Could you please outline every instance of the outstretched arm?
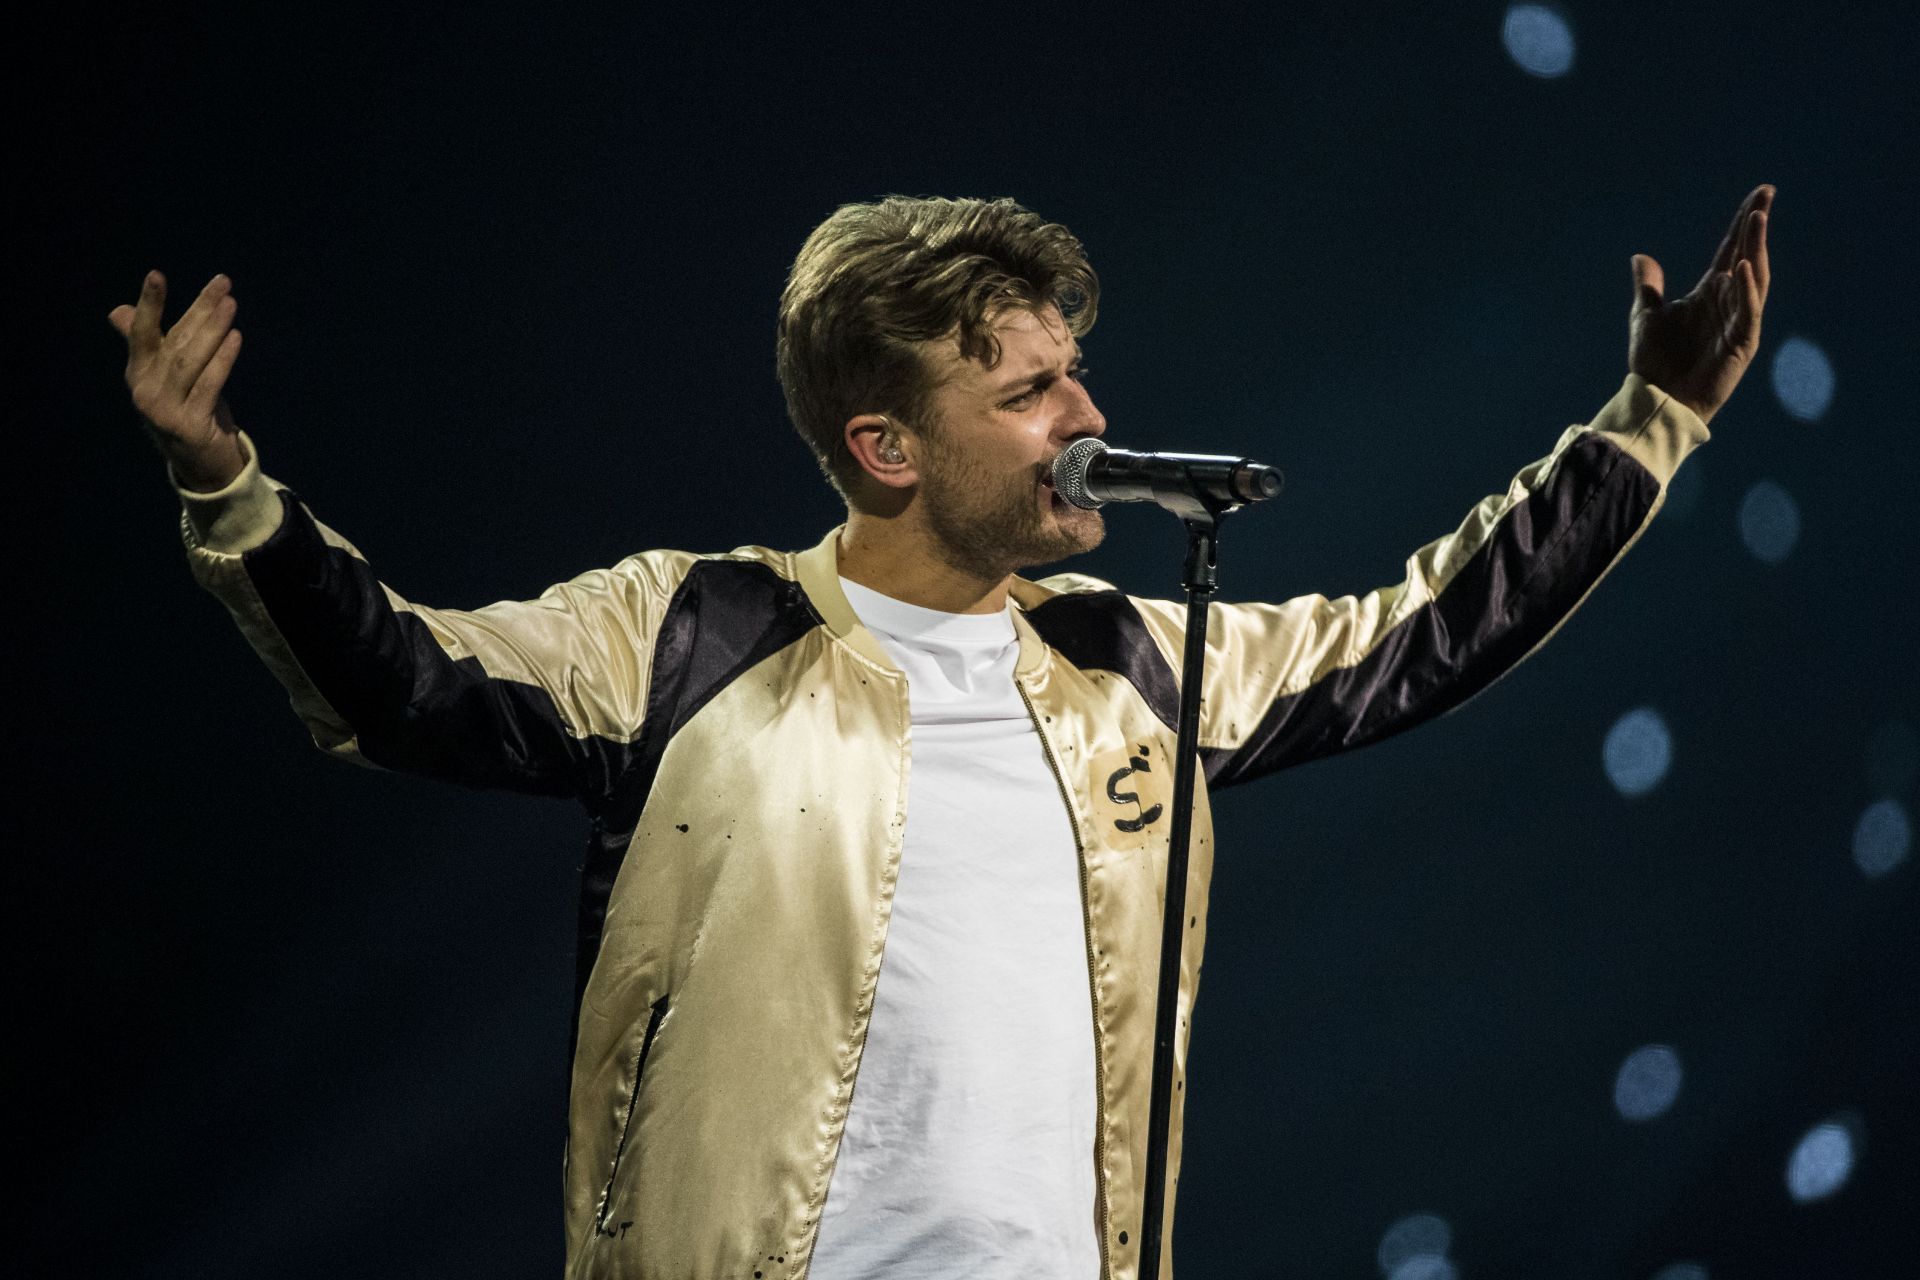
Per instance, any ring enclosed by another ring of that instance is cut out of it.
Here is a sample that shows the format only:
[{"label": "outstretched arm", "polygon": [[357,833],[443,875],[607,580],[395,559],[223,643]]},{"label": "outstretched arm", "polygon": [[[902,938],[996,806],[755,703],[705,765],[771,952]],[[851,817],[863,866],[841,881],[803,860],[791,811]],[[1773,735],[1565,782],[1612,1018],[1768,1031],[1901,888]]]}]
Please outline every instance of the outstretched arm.
[{"label": "outstretched arm", "polygon": [[[1215,789],[1379,740],[1445,713],[1487,688],[1549,639],[1639,537],[1663,503],[1667,485],[1687,454],[1710,438],[1705,421],[1724,403],[1757,351],[1760,315],[1769,281],[1764,225],[1774,189],[1763,185],[1747,198],[1705,276],[1687,297],[1665,302],[1658,263],[1636,254],[1627,377],[1593,421],[1566,429],[1550,453],[1517,473],[1505,490],[1479,501],[1455,530],[1415,551],[1400,582],[1358,596],[1304,596],[1278,604],[1215,603],[1210,609],[1200,742],[1203,764]],[[1184,602],[1134,601],[1171,671],[1179,671],[1185,613]]]},{"label": "outstretched arm", "polygon": [[256,444],[227,414],[220,393],[240,347],[229,283],[217,276],[171,331],[160,332],[165,282],[152,272],[137,307],[116,307],[109,320],[129,341],[128,383],[143,421],[169,461],[168,474],[182,504],[181,532],[194,580],[225,604],[250,645],[281,684],[318,747],[339,759],[463,784],[579,798],[592,805],[625,771],[643,720],[654,634],[664,613],[680,552],[648,552],[556,585],[532,600],[498,602],[473,611],[429,608],[409,601],[380,580],[355,546],[318,520],[293,491],[262,473]]}]

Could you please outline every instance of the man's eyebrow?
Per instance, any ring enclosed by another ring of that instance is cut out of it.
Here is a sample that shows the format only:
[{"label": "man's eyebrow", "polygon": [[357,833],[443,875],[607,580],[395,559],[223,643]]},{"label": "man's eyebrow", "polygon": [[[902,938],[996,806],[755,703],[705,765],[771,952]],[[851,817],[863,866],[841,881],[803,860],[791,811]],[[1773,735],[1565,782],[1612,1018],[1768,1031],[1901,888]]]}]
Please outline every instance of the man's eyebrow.
[{"label": "man's eyebrow", "polygon": [[[1055,376],[1049,366],[1018,377],[995,389],[991,394],[998,396],[1035,384],[1051,383]],[[1076,343],[1069,367],[1079,364],[1083,358],[1083,353]]]}]

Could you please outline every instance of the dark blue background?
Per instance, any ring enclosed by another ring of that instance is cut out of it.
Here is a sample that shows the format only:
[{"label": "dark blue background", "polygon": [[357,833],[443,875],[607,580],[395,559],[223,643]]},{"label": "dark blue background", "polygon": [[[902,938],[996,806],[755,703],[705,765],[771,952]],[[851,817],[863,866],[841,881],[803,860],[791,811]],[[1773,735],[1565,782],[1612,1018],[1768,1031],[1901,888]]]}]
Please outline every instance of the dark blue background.
[{"label": "dark blue background", "polygon": [[[324,760],[220,606],[191,584],[160,462],[133,422],[106,313],[160,267],[180,304],[217,270],[233,275],[246,344],[228,394],[264,461],[408,598],[458,608],[518,597],[644,548],[808,547],[843,515],[785,418],[772,364],[775,299],[802,238],[838,204],[889,193],[1012,196],[1079,234],[1103,280],[1101,319],[1084,345],[1113,444],[1257,455],[1287,471],[1284,499],[1227,525],[1223,599],[1365,592],[1602,405],[1623,379],[1632,252],[1659,258],[1675,293],[1692,286],[1747,190],[1775,182],[1772,289],[1760,361],[1685,468],[1698,500],[1666,513],[1548,646],[1462,712],[1399,739],[1224,794],[1174,1245],[1180,1276],[1373,1276],[1381,1231],[1416,1210],[1448,1218],[1461,1277],[1642,1277],[1684,1258],[1720,1277],[1911,1275],[1916,1156],[1916,865],[1868,881],[1849,857],[1876,728],[1915,720],[1914,305],[1912,18],[1860,7],[1627,2],[1571,8],[1579,58],[1565,79],[1525,76],[1502,51],[1500,4],[1284,7],[1257,15],[1097,6],[588,15],[556,6],[88,10],[23,35],[27,290],[14,309],[31,384],[17,552],[25,891],[21,1061],[44,1274],[161,1277],[558,1274],[574,897],[586,820],[571,806],[360,771]],[[1132,508],[1078,567],[1142,595],[1177,596],[1182,534],[1172,518]],[[1861,1163],[1837,1196],[1795,1206],[1782,1173],[1798,1137],[1843,1109],[1863,1126]],[[1673,726],[1674,767],[1652,794],[1623,798],[1600,767],[1606,729],[1642,704]],[[1614,1113],[1612,1077],[1629,1050],[1656,1041],[1678,1049],[1687,1080],[1671,1113],[1640,1126]],[[1767,385],[1772,350],[1799,334],[1830,353],[1839,389],[1822,421],[1789,418]],[[1795,495],[1804,531],[1785,563],[1761,564],[1739,542],[1739,499],[1763,477]]]}]

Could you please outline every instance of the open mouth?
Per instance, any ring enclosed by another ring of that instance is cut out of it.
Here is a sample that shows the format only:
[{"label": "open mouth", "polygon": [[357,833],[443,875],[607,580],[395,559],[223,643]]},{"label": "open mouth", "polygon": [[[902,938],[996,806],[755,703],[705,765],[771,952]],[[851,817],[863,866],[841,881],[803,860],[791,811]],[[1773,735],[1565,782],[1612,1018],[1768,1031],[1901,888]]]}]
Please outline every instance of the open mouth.
[{"label": "open mouth", "polygon": [[1055,490],[1051,471],[1043,473],[1039,483],[1040,488],[1048,494],[1051,501],[1051,505],[1057,508],[1064,508],[1068,505]]}]

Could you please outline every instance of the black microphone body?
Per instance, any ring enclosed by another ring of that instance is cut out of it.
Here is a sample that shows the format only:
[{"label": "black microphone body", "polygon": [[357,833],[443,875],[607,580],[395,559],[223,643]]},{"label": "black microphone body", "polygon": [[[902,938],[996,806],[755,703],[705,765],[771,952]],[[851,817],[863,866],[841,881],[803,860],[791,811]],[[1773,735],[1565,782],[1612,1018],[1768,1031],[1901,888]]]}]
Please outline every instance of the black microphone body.
[{"label": "black microphone body", "polygon": [[1055,458],[1052,469],[1055,489],[1067,503],[1090,510],[1111,502],[1151,501],[1178,512],[1198,501],[1208,506],[1225,509],[1270,498],[1280,493],[1285,477],[1275,468],[1246,458],[1223,455],[1135,452],[1110,448],[1094,437],[1083,437],[1070,445]]}]

